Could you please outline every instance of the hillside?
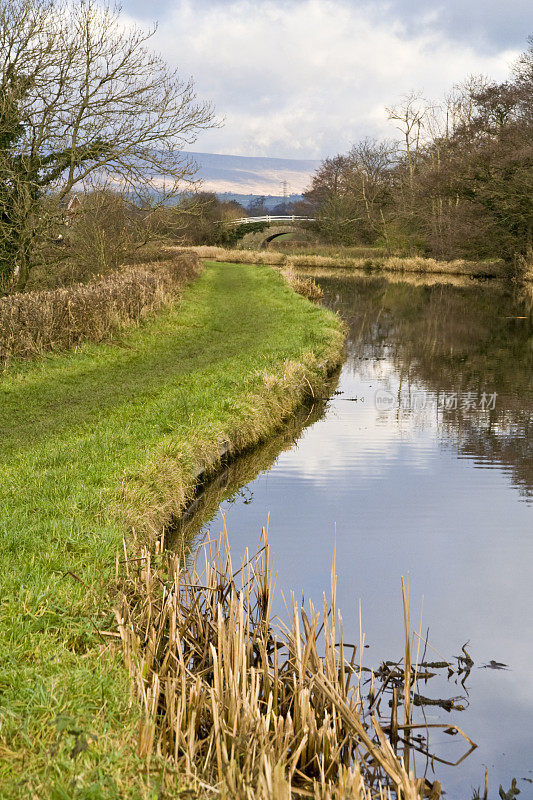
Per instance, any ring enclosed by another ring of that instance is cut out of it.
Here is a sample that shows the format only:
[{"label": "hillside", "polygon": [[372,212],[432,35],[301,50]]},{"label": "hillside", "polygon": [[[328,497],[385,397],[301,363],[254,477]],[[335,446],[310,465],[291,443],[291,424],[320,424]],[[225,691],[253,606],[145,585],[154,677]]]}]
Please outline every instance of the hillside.
[{"label": "hillside", "polygon": [[274,195],[280,197],[283,193],[283,181],[287,183],[287,193],[291,195],[300,195],[309,185],[312,175],[321,162],[316,160],[284,159],[200,153],[189,153],[199,166],[198,177],[202,180],[204,190],[219,194],[228,193],[239,195]]}]

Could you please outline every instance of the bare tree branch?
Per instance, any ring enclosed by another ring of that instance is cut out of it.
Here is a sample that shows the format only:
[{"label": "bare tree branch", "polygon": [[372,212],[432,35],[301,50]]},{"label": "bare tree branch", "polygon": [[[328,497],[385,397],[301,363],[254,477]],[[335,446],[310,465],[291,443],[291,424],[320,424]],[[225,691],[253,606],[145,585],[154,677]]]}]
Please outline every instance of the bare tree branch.
[{"label": "bare tree branch", "polygon": [[[0,238],[10,224],[25,228],[24,239],[36,232],[37,205],[40,197],[52,194],[60,201],[93,177],[140,196],[170,196],[193,184],[196,166],[182,151],[192,144],[201,130],[214,126],[213,107],[196,99],[192,78],[183,78],[149,47],[156,28],[145,30],[122,22],[118,7],[98,4],[92,0],[12,0],[0,6],[0,91],[18,120],[17,136],[0,149],[0,182],[18,197],[17,216],[12,210],[1,208],[5,193],[0,192]],[[29,248],[26,242],[12,264],[12,273],[19,275],[14,287],[22,289],[30,267],[23,253]],[[0,117],[0,134],[8,120]]]}]

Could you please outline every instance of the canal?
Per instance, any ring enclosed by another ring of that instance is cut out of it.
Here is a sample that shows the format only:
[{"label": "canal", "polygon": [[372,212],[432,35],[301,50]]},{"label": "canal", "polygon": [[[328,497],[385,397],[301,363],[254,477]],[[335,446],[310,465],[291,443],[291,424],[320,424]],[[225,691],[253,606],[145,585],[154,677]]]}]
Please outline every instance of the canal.
[{"label": "canal", "polygon": [[441,762],[458,762],[468,748],[461,737],[436,728],[428,748],[440,761],[418,754],[417,773],[439,778],[449,798],[471,798],[488,769],[490,798],[515,778],[522,797],[533,797],[533,466],[532,447],[533,391],[533,349],[532,298],[518,288],[491,281],[365,275],[332,271],[318,274],[326,305],[339,313],[349,326],[345,363],[327,398],[317,398],[313,409],[291,420],[282,435],[231,465],[205,492],[181,528],[190,540],[200,540],[208,530],[216,537],[225,522],[235,564],[247,549],[254,551],[266,519],[277,582],[275,611],[282,617],[291,590],[321,606],[322,593],[329,591],[332,554],[336,548],[337,602],[343,614],[345,640],[360,643],[360,610],[365,633],[364,666],[377,668],[382,661],[400,659],[403,652],[401,576],[409,583],[412,627],[422,633],[426,661],[447,660],[456,667],[465,650],[474,661],[468,675],[439,676],[423,690],[432,699],[453,698],[452,711],[432,705],[417,709],[420,721],[458,724],[479,747],[456,767]]}]

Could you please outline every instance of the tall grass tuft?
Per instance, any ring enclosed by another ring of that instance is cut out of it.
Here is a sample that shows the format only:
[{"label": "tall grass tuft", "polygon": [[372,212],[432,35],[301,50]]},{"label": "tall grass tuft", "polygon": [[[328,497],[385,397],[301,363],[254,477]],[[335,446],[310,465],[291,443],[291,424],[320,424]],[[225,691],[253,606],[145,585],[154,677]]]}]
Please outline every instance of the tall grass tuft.
[{"label": "tall grass tuft", "polygon": [[361,683],[362,668],[354,647],[343,642],[342,618],[336,606],[336,575],[332,569],[331,600],[319,611],[310,603],[306,610],[291,595],[288,626],[272,619],[273,580],[266,534],[255,557],[245,558],[240,569],[234,572],[225,531],[218,543],[208,539],[188,568],[178,555],[145,550],[126,564],[125,592],[117,618],[126,661],[144,710],[136,745],[140,757],[164,759],[168,782],[174,772],[195,791],[238,800],[287,800],[307,797],[325,800],[365,800],[390,798],[391,790],[399,799],[412,800],[431,794],[433,800],[440,798],[440,784],[414,778],[393,748],[374,708],[365,712]]},{"label": "tall grass tuft", "polygon": [[295,291],[313,302],[318,302],[322,300],[324,292],[314,279],[299,275],[295,271],[292,266],[281,270],[281,273],[291,288]]},{"label": "tall grass tuft", "polygon": [[528,282],[533,282],[533,248],[530,247],[524,256],[519,257],[517,260],[517,276]]},{"label": "tall grass tuft", "polygon": [[174,255],[164,262],[134,266],[119,270],[85,284],[79,284],[66,288],[17,294],[0,299],[0,364],[14,357],[26,358],[50,351],[69,349],[85,340],[99,342],[118,330],[136,323],[148,314],[170,305],[175,301],[184,285],[200,273],[201,267],[198,257],[193,254]]}]

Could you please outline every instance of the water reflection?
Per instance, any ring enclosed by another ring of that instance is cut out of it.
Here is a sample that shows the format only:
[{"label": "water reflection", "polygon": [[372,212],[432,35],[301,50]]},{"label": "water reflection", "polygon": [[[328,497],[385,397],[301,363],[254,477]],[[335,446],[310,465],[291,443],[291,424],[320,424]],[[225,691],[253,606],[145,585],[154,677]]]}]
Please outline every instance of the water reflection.
[{"label": "water reflection", "polygon": [[[460,455],[474,459],[478,466],[507,468],[513,483],[525,500],[531,501],[533,482],[533,458],[531,430],[533,403],[533,293],[495,282],[481,284],[463,279],[462,285],[420,283],[422,279],[394,281],[383,278],[351,278],[350,291],[346,291],[346,279],[328,276],[319,281],[326,294],[326,303],[337,310],[349,323],[350,331],[348,368],[370,379],[380,379],[388,389],[395,389],[397,402],[391,410],[399,415],[415,411],[417,425],[428,424],[426,410],[435,412],[432,424],[438,426],[442,443],[457,450]],[[416,400],[426,397],[426,409],[416,408]],[[414,396],[414,402],[405,402],[409,395]],[[493,396],[496,400],[494,408],[489,401]]]},{"label": "water reflection", "polygon": [[[533,772],[533,683],[530,678],[533,660],[531,567],[533,554],[532,499],[533,335],[532,302],[511,287],[490,283],[341,275],[337,272],[318,276],[328,305],[340,312],[349,325],[346,363],[327,407],[279,442],[271,442],[255,462],[237,462],[197,515],[186,522],[189,537],[207,525],[216,535],[225,517],[235,558],[256,545],[260,529],[270,513],[270,539],[280,589],[308,597],[318,606],[329,581],[331,555],[336,544],[338,574],[337,604],[343,610],[346,640],[359,641],[358,599],[362,600],[364,630],[367,634],[366,664],[373,667],[403,653],[400,576],[409,576],[414,616],[422,612],[422,625],[433,647],[448,660],[460,655],[465,641],[474,660],[464,712],[431,706],[424,709],[427,722],[459,724],[480,747],[457,769],[436,764],[419,764],[420,769],[434,770],[452,798],[469,798],[488,767],[492,798],[516,776],[522,797],[531,796]],[[456,761],[463,754],[457,737],[441,734],[431,744],[443,760]],[[509,664],[510,670],[480,669],[492,661]],[[386,407],[376,407],[377,391],[391,396]],[[481,400],[496,394],[494,405]],[[285,614],[281,597],[277,613]],[[450,694],[443,685],[440,697]]]},{"label": "water reflection", "polygon": [[[214,518],[223,500],[227,508],[234,504],[248,505],[254,501],[253,481],[262,473],[266,473],[275,463],[280,454],[295,447],[306,429],[315,424],[324,414],[326,407],[326,399],[317,399],[311,408],[298,411],[287,422],[278,434],[227,464],[214,479],[201,488],[196,499],[167,533],[166,544],[171,549],[181,547],[183,543],[191,543],[205,524]],[[329,382],[329,390],[334,393],[338,376],[333,375]]]}]

